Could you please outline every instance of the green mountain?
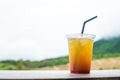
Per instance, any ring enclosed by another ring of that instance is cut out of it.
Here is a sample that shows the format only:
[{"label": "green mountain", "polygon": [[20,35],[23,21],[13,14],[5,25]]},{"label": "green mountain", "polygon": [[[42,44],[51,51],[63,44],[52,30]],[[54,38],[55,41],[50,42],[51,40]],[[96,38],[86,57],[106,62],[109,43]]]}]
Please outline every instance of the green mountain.
[{"label": "green mountain", "polygon": [[117,38],[103,39],[99,40],[95,42],[94,47],[94,53],[97,54],[104,53],[102,54],[107,53],[120,53],[120,37],[115,37]]},{"label": "green mountain", "polygon": [[[0,61],[0,69],[3,70],[23,70],[28,69],[26,70],[34,69],[38,69],[42,67],[47,67],[45,66],[54,67],[52,66],[67,64],[69,61],[68,56],[62,56],[62,57],[47,59],[39,61],[35,61],[25,60],[27,61],[20,60],[16,61],[14,60],[10,60]],[[120,36],[118,37],[117,37],[106,39],[101,39],[95,42],[94,45],[93,56],[93,60],[96,59],[102,58],[115,57],[120,56]]]},{"label": "green mountain", "polygon": [[105,39],[101,39],[95,42],[94,44],[93,57],[93,58],[97,58],[108,57],[113,57],[111,56],[115,57],[113,56],[119,56],[120,54],[120,36],[118,37],[111,38]]}]

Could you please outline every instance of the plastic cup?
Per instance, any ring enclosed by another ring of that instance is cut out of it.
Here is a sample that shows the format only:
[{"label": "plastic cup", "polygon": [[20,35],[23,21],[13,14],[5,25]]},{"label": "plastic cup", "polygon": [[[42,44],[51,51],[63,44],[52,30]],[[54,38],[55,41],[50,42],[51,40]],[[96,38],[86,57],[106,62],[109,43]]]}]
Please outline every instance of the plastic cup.
[{"label": "plastic cup", "polygon": [[69,34],[67,35],[68,43],[69,55],[70,69],[70,73],[77,74],[89,74],[90,72],[92,57],[93,46],[95,35],[91,34],[83,34],[77,33],[75,34]]}]

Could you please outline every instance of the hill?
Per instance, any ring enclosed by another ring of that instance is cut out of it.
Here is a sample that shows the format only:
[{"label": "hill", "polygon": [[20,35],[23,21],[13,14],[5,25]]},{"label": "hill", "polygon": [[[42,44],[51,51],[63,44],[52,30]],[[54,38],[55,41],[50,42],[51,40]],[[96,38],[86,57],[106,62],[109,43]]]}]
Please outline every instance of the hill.
[{"label": "hill", "polygon": [[106,39],[101,39],[95,42],[94,47],[93,54],[93,58],[98,58],[109,57],[120,56],[120,36],[118,37],[117,37]]},{"label": "hill", "polygon": [[[120,69],[120,57],[114,57],[112,58],[106,58],[108,59],[104,58],[104,59],[93,60],[91,66],[92,71],[93,70],[97,70],[108,69]],[[41,70],[69,70],[69,64],[65,64],[67,65],[59,65],[51,67],[45,67],[39,69]],[[112,64],[112,65],[111,66],[111,64]]]},{"label": "hill", "polygon": [[[39,61],[35,61],[25,60],[27,61],[20,60],[16,61],[14,60],[10,60],[0,61],[0,69],[3,70],[19,70],[28,69],[26,70],[35,69],[39,69],[43,67],[48,67],[46,66],[52,67],[57,65],[61,65],[68,64],[69,61],[68,56],[62,56],[62,57],[47,59]],[[116,57],[120,56],[120,36],[118,37],[117,37],[106,39],[101,39],[95,42],[94,45],[93,56],[93,60],[97,59],[106,58],[112,57]]]}]

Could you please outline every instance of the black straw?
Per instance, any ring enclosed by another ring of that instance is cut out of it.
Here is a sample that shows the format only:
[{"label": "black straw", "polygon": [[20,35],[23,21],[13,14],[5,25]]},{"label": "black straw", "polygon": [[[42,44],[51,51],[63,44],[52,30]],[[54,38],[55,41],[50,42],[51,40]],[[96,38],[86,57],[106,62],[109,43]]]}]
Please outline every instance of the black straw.
[{"label": "black straw", "polygon": [[97,16],[93,16],[95,17],[89,19],[85,21],[84,21],[82,29],[81,34],[83,34],[85,26],[86,23],[96,18],[97,18]]}]

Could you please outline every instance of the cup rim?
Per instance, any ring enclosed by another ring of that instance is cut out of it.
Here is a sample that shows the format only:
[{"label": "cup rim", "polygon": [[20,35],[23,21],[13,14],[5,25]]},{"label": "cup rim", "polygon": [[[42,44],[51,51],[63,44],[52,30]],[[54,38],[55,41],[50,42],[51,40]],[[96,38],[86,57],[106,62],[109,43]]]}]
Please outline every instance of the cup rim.
[{"label": "cup rim", "polygon": [[97,35],[85,33],[81,34],[82,33],[70,33],[72,34],[67,34],[66,37],[67,39],[78,38],[85,38],[94,39],[96,36]]}]

